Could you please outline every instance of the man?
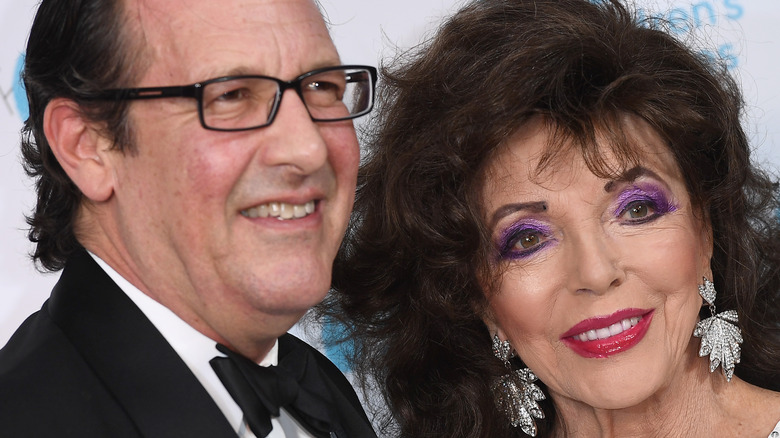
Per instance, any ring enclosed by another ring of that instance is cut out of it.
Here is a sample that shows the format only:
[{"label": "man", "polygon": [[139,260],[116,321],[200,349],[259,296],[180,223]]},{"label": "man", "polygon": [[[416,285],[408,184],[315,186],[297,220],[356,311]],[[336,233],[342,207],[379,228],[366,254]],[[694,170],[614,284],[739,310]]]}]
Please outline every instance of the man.
[{"label": "man", "polygon": [[314,0],[44,0],[39,8],[28,43],[24,76],[30,102],[30,117],[25,126],[23,152],[28,173],[37,178],[38,204],[30,221],[36,261],[49,270],[65,269],[48,302],[24,323],[0,353],[0,436],[210,437],[249,436],[294,437],[356,437],[375,436],[352,388],[325,357],[286,333],[329,289],[331,264],[344,233],[353,201],[360,152],[351,119],[371,111],[376,71],[369,67],[343,67]]}]

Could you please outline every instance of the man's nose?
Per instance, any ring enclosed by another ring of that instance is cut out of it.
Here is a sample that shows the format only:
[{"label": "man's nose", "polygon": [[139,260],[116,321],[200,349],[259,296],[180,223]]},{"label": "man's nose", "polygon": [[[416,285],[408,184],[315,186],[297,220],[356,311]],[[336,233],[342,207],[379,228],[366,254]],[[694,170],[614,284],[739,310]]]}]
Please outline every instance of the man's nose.
[{"label": "man's nose", "polygon": [[309,175],[326,164],[328,157],[328,148],[317,123],[313,122],[303,101],[296,91],[289,89],[283,93],[279,108],[272,124],[264,129],[269,130],[271,135],[266,138],[267,142],[264,146],[263,155],[265,164],[271,166],[288,166],[303,175]]}]

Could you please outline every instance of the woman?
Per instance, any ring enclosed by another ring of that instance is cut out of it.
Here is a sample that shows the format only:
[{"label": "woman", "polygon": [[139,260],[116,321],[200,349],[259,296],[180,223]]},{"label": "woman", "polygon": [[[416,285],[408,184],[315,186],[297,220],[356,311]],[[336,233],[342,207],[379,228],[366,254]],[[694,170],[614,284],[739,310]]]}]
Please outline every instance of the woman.
[{"label": "woman", "polygon": [[613,436],[681,436],[767,437],[780,419],[780,297],[780,229],[776,185],[750,162],[748,142],[740,124],[741,94],[727,73],[652,24],[637,22],[620,3],[577,0],[479,0],[452,16],[429,43],[385,75],[384,106],[361,173],[352,230],[335,268],[331,315],[345,315],[357,345],[358,370],[373,377],[391,412],[388,435],[408,437]]}]

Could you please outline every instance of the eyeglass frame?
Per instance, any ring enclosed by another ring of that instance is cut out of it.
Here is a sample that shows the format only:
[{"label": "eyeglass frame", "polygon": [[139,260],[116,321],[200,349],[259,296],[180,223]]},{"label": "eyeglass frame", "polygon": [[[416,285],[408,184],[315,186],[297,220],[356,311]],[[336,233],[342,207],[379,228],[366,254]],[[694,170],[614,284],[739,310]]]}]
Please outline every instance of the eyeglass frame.
[{"label": "eyeglass frame", "polygon": [[[86,96],[86,100],[120,101],[125,100],[140,100],[184,97],[196,99],[200,124],[206,130],[229,132],[245,131],[263,128],[272,124],[277,114],[283,96],[286,90],[292,89],[296,92],[306,108],[312,121],[317,122],[334,122],[354,119],[367,114],[373,109],[376,95],[377,69],[371,66],[363,65],[340,65],[321,68],[309,71],[289,81],[263,75],[234,75],[218,77],[188,85],[156,87],[128,88],[120,88],[105,90],[91,96]],[[238,79],[250,79],[253,78],[271,80],[278,84],[277,90],[272,107],[265,124],[242,128],[218,128],[207,126],[203,112],[203,90],[208,84]],[[372,82],[369,87],[371,100],[366,109],[358,113],[334,119],[321,119],[313,117],[303,96],[301,85],[305,79],[318,74],[336,70],[350,70],[348,69],[368,71]]]}]

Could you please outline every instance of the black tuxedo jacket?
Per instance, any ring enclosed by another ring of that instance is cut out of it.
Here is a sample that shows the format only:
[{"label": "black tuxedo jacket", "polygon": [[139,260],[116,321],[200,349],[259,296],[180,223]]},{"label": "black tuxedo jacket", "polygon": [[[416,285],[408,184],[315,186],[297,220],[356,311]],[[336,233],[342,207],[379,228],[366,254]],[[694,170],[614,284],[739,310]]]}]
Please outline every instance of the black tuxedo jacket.
[{"label": "black tuxedo jacket", "polygon": [[[0,352],[0,437],[112,437],[186,437],[235,438],[236,434],[220,410],[190,370],[146,317],[85,251],[70,258],[50,297],[40,310],[27,319]],[[280,357],[291,349],[302,348],[311,350],[316,357],[325,382],[330,389],[346,435],[350,438],[376,437],[352,387],[335,366],[326,358],[292,335],[285,335],[280,340]]]}]

